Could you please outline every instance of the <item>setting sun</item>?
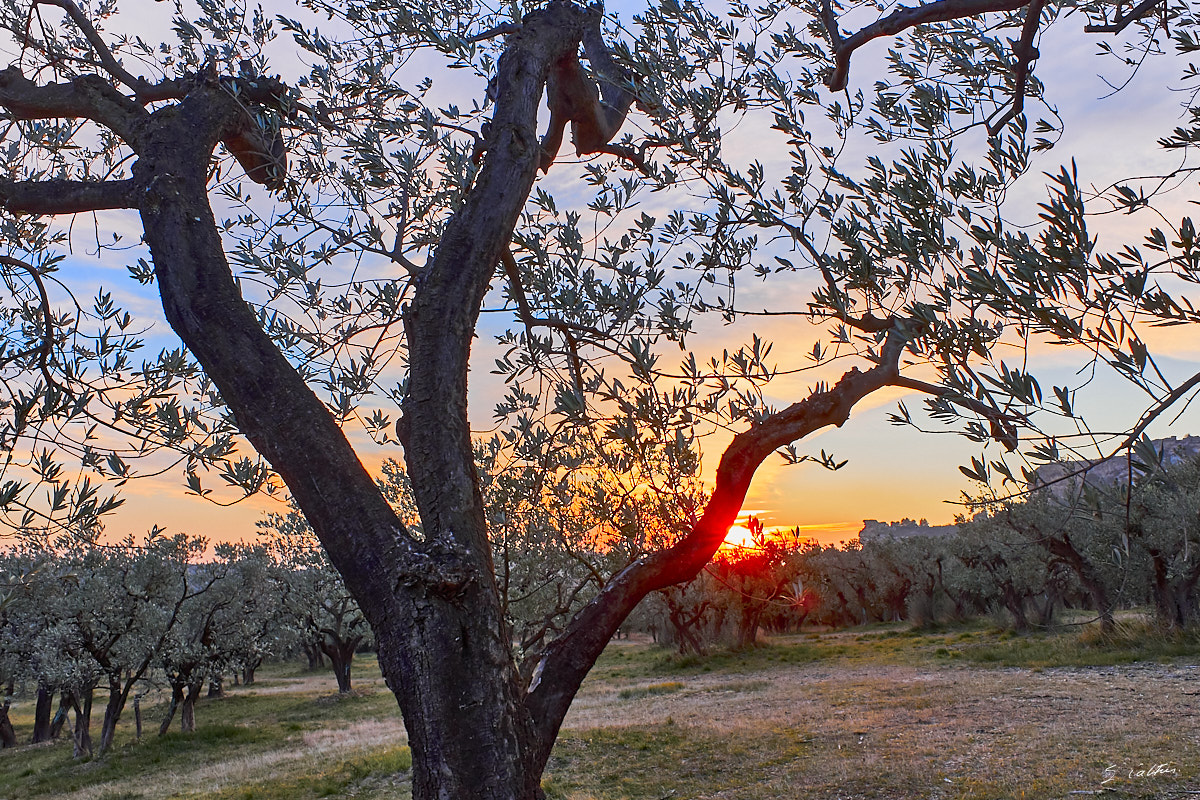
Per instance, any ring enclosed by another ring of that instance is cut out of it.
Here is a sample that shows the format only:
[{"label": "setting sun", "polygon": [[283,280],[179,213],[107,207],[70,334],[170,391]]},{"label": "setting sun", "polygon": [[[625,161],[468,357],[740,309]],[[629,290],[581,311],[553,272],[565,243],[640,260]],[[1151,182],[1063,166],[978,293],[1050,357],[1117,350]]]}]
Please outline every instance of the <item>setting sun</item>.
[{"label": "setting sun", "polygon": [[734,524],[729,530],[722,545],[722,549],[736,549],[753,548],[755,545],[751,532],[748,528],[740,524]]}]

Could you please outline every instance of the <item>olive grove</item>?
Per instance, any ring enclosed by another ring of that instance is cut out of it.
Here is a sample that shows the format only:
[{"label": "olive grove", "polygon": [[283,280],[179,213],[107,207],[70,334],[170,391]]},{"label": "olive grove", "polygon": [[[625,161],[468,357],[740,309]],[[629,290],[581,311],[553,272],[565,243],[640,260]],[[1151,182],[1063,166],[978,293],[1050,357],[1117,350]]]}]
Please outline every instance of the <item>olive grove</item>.
[{"label": "olive grove", "polygon": [[[112,0],[4,0],[0,14],[10,66],[0,73],[0,105],[6,122],[0,226],[5,252],[3,448],[11,454],[0,483],[0,506],[16,530],[85,531],[121,500],[112,492],[137,475],[176,468],[188,492],[223,502],[258,491],[291,496],[366,617],[409,735],[415,798],[534,798],[560,726],[578,688],[609,639],[647,594],[694,577],[715,554],[766,458],[839,467],[831,454],[807,455],[797,443],[825,426],[844,424],[858,402],[890,386],[925,396],[927,417],[900,408],[900,424],[954,423],[989,450],[967,471],[1020,484],[1028,463],[1052,462],[1087,424],[1075,411],[1075,384],[1043,392],[1025,357],[1039,344],[1077,345],[1081,363],[1132,380],[1146,395],[1126,431],[1135,439],[1160,411],[1189,397],[1200,377],[1165,375],[1141,332],[1145,323],[1193,323],[1197,313],[1178,287],[1198,275],[1193,223],[1155,218],[1146,241],[1099,250],[1088,210],[1144,211],[1177,181],[1129,181],[1098,192],[1050,153],[1059,125],[1036,73],[1039,40],[1055,27],[1104,42],[1116,70],[1166,47],[1194,50],[1190,8],[1173,2],[1067,4],[1040,0],[938,0],[911,8],[774,0],[757,5],[659,1],[622,16],[561,0],[510,5],[302,0],[279,17],[243,4],[176,0],[169,42],[144,41]],[[520,488],[527,530],[574,537],[569,509],[617,511],[599,532],[620,557],[564,599],[557,624],[515,646],[503,582],[516,562],[497,563],[495,545],[513,521],[489,501],[478,464],[482,428],[498,430],[487,459]],[[87,303],[75,294],[67,251],[79,237],[110,257],[132,223],[141,230],[125,283],[156,294],[180,346],[142,354],[152,317],[136,318],[105,288]],[[506,392],[489,423],[468,418],[467,379],[486,367],[470,359],[479,337],[493,337]],[[717,324],[757,319],[784,322],[811,346],[783,348],[752,332],[741,346],[702,344]],[[371,441],[403,459],[409,499],[390,498],[359,458]],[[1052,172],[1039,209],[1008,207],[1010,188]],[[1186,151],[1196,139],[1191,117],[1165,144]],[[883,37],[885,67],[851,56]],[[752,131],[754,148],[733,146],[739,131]],[[701,486],[703,447],[714,476]]]}]

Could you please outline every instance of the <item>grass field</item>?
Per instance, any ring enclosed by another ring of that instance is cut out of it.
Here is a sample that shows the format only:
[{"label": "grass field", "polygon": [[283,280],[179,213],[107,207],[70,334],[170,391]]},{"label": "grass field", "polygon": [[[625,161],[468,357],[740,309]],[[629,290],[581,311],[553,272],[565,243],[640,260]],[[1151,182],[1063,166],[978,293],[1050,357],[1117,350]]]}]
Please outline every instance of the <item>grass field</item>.
[{"label": "grass field", "polygon": [[[1164,640],[1135,625],[1106,641],[1089,633],[1019,636],[976,626],[923,633],[895,625],[851,631],[779,637],[754,650],[683,658],[645,643],[613,643],[578,696],[543,781],[548,796],[559,800],[835,798],[961,798],[1200,797],[1200,641],[1195,636]],[[384,687],[371,658],[355,662],[357,691],[349,697],[336,696],[332,676],[280,665],[263,669],[255,686],[230,688],[227,697],[198,705],[196,734],[154,735],[162,708],[144,704],[147,735],[135,741],[131,710],[123,720],[116,749],[102,760],[74,761],[68,741],[0,752],[0,800],[117,800],[212,798],[219,800],[305,800],[325,797],[408,798],[409,755],[394,700]],[[32,703],[13,705],[19,736],[29,737]]]}]

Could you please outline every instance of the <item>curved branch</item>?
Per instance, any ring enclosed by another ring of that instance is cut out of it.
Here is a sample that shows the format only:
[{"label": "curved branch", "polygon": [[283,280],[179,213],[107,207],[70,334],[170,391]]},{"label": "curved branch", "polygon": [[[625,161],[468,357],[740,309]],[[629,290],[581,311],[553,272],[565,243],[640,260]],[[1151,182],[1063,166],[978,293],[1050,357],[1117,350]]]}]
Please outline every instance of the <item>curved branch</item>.
[{"label": "curved branch", "polygon": [[41,341],[36,347],[30,348],[2,360],[4,364],[37,352],[39,369],[50,386],[57,385],[50,372],[49,364],[52,353],[54,327],[48,292],[39,270],[29,263],[11,256],[0,255],[0,264],[23,270],[28,274],[38,290],[44,326]]},{"label": "curved branch", "polygon": [[1163,4],[1166,0],[1144,0],[1125,14],[1121,15],[1111,23],[1100,25],[1086,25],[1084,31],[1090,33],[1120,33],[1132,23],[1143,18],[1156,7]]},{"label": "curved branch", "polygon": [[741,508],[755,471],[772,452],[829,425],[842,426],[857,402],[895,381],[904,340],[893,334],[883,348],[879,364],[864,373],[853,367],[830,389],[814,392],[808,398],[773,414],[734,438],[719,461],[715,487],[702,516],[689,533],[674,545],[644,557],[614,576],[595,598],[570,621],[565,632],[551,643],[533,671],[526,703],[537,731],[538,746],[549,750],[574,695],[587,672],[625,617],[648,593],[695,577],[719,548]]},{"label": "curved branch", "polygon": [[823,0],[822,18],[834,48],[835,66],[827,81],[827,86],[834,91],[841,91],[847,86],[851,56],[856,49],[877,38],[893,35],[919,25],[948,21],[991,12],[1013,11],[1029,4],[1030,0],[941,0],[911,8],[903,7],[883,18],[861,29],[844,40],[837,26],[836,18],[829,6],[829,0]]}]

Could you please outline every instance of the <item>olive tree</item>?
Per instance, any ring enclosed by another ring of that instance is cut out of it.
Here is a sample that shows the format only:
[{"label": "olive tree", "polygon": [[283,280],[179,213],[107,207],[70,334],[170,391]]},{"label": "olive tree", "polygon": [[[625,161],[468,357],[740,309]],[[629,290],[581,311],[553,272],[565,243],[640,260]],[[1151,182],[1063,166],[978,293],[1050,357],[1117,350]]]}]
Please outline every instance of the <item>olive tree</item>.
[{"label": "olive tree", "polygon": [[1009,613],[1016,631],[1025,632],[1033,625],[1045,628],[1052,624],[1056,608],[1077,583],[1069,581],[1067,576],[1076,574],[1066,563],[1051,555],[1036,539],[1023,536],[1007,524],[1005,515],[982,514],[959,525],[959,534],[949,542],[950,550],[964,569],[953,573],[949,582],[955,594],[963,597],[963,605],[981,611],[1002,607]]},{"label": "olive tree", "polygon": [[155,651],[155,663],[170,689],[171,698],[159,729],[160,736],[168,731],[177,711],[180,715],[180,729],[185,732],[195,731],[195,704],[204,685],[230,670],[252,684],[254,671],[267,655],[282,652],[285,639],[279,632],[285,622],[280,593],[271,577],[273,562],[264,549],[224,543],[215,548],[215,559],[192,565],[188,575],[189,592],[169,633]]},{"label": "olive tree", "polygon": [[[1034,458],[1055,458],[1053,442],[1019,440],[1048,413],[1078,423],[1071,386],[1056,387],[1050,403],[1025,365],[1000,356],[1038,340],[1077,345],[1148,390],[1148,419],[1200,383],[1159,380],[1142,339],[1112,321],[1140,314],[1189,323],[1196,315],[1156,274],[1195,271],[1190,221],[1152,238],[1151,251],[1096,252],[1077,175],[1061,171],[1034,229],[1008,224],[1004,199],[1056,126],[1027,117],[1043,91],[1033,72],[1040,32],[1076,6],[1037,0],[944,0],[888,11],[856,32],[842,30],[842,3],[651,3],[627,24],[566,0],[504,6],[304,0],[290,19],[205,0],[175,4],[174,40],[156,45],[106,29],[116,2],[6,0],[0,10],[13,65],[0,73],[0,103],[9,121],[0,225],[11,253],[0,260],[15,303],[4,317],[5,363],[14,374],[0,439],[23,455],[0,488],[0,505],[20,524],[81,524],[116,504],[93,481],[136,478],[136,455],[177,452],[189,492],[216,499],[211,474],[238,493],[288,491],[371,624],[413,748],[415,798],[533,798],[566,710],[605,644],[646,594],[694,577],[718,550],[760,466],[771,454],[838,467],[828,454],[811,458],[794,444],[826,426],[844,424],[859,401],[889,386],[927,395],[933,419],[961,421],[968,436]],[[471,355],[484,311],[501,314],[497,368],[509,387],[496,412],[532,461],[549,474],[611,467],[636,478],[631,494],[656,491],[659,459],[685,479],[699,475],[699,443],[725,431],[711,489],[680,530],[596,586],[554,639],[520,664],[505,620],[466,398]],[[185,346],[136,362],[144,328],[102,290],[90,307],[56,299],[66,228],[45,218],[124,210],[137,216],[147,256],[128,266],[132,278],[157,292],[167,322]],[[827,329],[798,362],[752,333],[741,347],[703,348],[704,320],[741,321],[762,314],[816,321]],[[419,525],[397,515],[350,443],[367,437],[401,446]],[[1148,1],[1133,9],[1098,1],[1083,9],[1101,33],[1130,28],[1151,43],[1164,14],[1182,47],[1193,46],[1180,7]],[[851,89],[851,55],[880,36],[894,37],[886,73],[869,93]],[[427,76],[431,62],[480,78],[468,100],[442,99]],[[283,29],[306,70],[272,78],[269,56]],[[843,163],[859,135],[909,143],[854,166]],[[738,124],[778,158],[763,162],[729,145]],[[953,138],[981,126],[989,133],[980,153],[959,157]],[[1117,208],[1143,208],[1152,196],[1125,185],[1106,195]],[[774,399],[777,377],[810,368],[813,383]],[[581,433],[595,437],[597,463],[558,443]],[[1008,460],[976,460],[972,472],[1017,474]],[[558,153],[568,125],[581,168]],[[78,459],[84,476],[65,479],[66,458]],[[324,31],[304,11],[327,15]],[[898,421],[923,424],[905,408]]]},{"label": "olive tree", "polygon": [[1145,554],[1148,566],[1146,579],[1158,622],[1167,628],[1182,629],[1195,625],[1200,618],[1200,464],[1194,458],[1170,464],[1160,451],[1144,462],[1140,479],[1116,494],[1118,502],[1105,509],[1107,519],[1118,524],[1125,535],[1117,540]]},{"label": "olive tree", "polygon": [[340,693],[349,693],[352,688],[352,664],[354,655],[370,634],[366,618],[339,574],[330,563],[312,530],[298,510],[293,509],[286,514],[270,513],[257,524],[267,552],[273,557],[275,567],[271,572],[271,579],[280,598],[283,614],[308,655],[312,667],[315,654],[329,657]]}]

